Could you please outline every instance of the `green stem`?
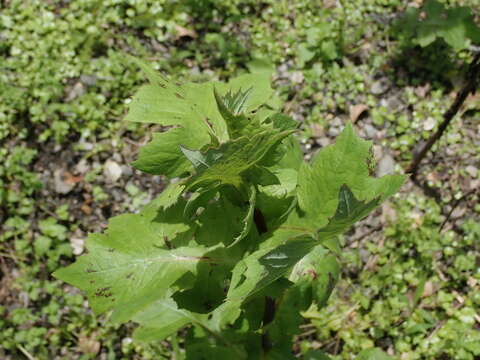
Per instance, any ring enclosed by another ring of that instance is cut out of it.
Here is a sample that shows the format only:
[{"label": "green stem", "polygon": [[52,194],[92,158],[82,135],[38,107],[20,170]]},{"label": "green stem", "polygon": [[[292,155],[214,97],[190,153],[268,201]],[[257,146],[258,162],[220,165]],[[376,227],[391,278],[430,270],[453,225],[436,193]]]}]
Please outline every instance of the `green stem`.
[{"label": "green stem", "polygon": [[177,360],[183,360],[184,358],[183,354],[181,351],[179,346],[177,334],[176,333],[171,336],[171,342],[174,354],[174,359]]},{"label": "green stem", "polygon": [[[269,296],[265,296],[265,303],[263,319],[263,325],[262,344],[263,352],[267,353],[271,350],[272,346],[266,327],[269,324],[273,321],[275,316],[276,308],[275,300]],[[254,222],[256,226],[257,230],[260,235],[264,233],[268,232],[265,218],[263,214],[259,208],[255,208],[254,215]]]}]

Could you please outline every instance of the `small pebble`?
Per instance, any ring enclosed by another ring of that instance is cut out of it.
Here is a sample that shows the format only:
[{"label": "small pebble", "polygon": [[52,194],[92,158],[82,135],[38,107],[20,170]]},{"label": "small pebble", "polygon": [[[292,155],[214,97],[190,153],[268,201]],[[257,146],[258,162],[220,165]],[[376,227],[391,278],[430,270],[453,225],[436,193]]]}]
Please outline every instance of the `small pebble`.
[{"label": "small pebble", "polygon": [[368,123],[364,125],[364,130],[367,137],[371,139],[375,138],[377,134],[377,129]]},{"label": "small pebble", "polygon": [[383,94],[388,91],[389,87],[389,82],[387,78],[383,78],[376,81],[372,84],[370,89],[371,93],[375,95],[379,95]]},{"label": "small pebble", "polygon": [[385,154],[381,159],[378,164],[377,169],[377,176],[380,177],[389,174],[393,173],[395,168],[395,162],[392,156],[388,154]]},{"label": "small pebble", "polygon": [[54,173],[54,188],[57,193],[62,194],[66,194],[70,192],[75,187],[75,183],[65,181],[64,172],[62,169],[56,169]]},{"label": "small pebble", "polygon": [[106,178],[107,182],[114,183],[121,177],[122,173],[122,169],[118,163],[114,161],[109,159],[104,165],[104,174]]},{"label": "small pebble", "polygon": [[428,117],[425,122],[424,121],[423,127],[425,131],[429,131],[433,129],[435,127],[436,123],[435,119],[431,117]]},{"label": "small pebble", "polygon": [[478,174],[478,168],[472,165],[470,165],[466,167],[466,171],[471,177],[476,178]]}]

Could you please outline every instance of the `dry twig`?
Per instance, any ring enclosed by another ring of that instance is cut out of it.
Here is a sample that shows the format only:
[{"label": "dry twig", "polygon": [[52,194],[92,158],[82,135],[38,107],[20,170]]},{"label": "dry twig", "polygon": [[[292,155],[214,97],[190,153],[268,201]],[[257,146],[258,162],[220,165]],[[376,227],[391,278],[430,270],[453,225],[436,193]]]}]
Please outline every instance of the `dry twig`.
[{"label": "dry twig", "polygon": [[406,172],[411,174],[412,178],[416,177],[418,169],[420,163],[433,146],[442,136],[448,126],[458,112],[469,95],[475,93],[478,83],[478,79],[480,76],[480,53],[478,53],[472,62],[466,75],[465,81],[465,85],[457,95],[454,102],[443,116],[443,120],[436,132],[432,134],[420,151],[414,157]]}]

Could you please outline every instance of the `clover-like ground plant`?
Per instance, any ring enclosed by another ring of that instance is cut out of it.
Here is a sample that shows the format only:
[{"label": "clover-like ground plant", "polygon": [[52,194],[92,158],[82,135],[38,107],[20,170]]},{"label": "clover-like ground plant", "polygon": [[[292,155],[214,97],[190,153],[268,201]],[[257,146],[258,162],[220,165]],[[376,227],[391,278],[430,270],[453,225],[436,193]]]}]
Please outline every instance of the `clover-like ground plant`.
[{"label": "clover-like ground plant", "polygon": [[55,272],[54,276],[85,291],[95,314],[109,313],[111,321],[120,323],[132,321],[138,324],[133,337],[139,341],[160,341],[180,331],[183,336],[181,355],[189,359],[290,359],[295,357],[292,347],[293,339],[303,321],[302,312],[313,306],[324,307],[339,277],[341,252],[337,237],[373,210],[383,201],[398,190],[404,180],[404,176],[390,175],[379,178],[371,177],[373,166],[370,143],[357,137],[351,124],[347,125],[334,144],[324,148],[306,163],[295,135],[297,122],[275,110],[279,103],[271,88],[269,74],[245,74],[228,82],[178,83],[165,78],[140,61],[136,61],[149,78],[149,83],[140,88],[130,103],[127,120],[160,125],[164,131],[153,134],[151,142],[142,148],[133,166],[147,173],[161,175],[172,180],[162,193],[137,214],[124,214],[110,219],[108,229],[103,233],[90,235],[87,241],[87,254],[79,257],[75,263]]}]

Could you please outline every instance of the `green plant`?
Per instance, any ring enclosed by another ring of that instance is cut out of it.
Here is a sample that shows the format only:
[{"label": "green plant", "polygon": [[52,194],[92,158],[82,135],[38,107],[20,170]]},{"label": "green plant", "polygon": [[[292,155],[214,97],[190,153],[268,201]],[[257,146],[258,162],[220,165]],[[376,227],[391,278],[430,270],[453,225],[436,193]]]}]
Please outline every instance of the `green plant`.
[{"label": "green plant", "polygon": [[396,25],[396,29],[399,30],[406,42],[423,47],[433,44],[437,39],[441,39],[455,50],[461,50],[467,48],[470,43],[480,43],[480,28],[475,24],[472,12],[469,7],[456,7],[446,8],[443,3],[436,0],[428,0],[421,9],[409,7],[405,14]]},{"label": "green plant", "polygon": [[88,254],[79,258],[75,264],[54,272],[55,276],[86,291],[93,309],[97,313],[112,311],[111,320],[118,322],[133,321],[140,324],[133,336],[142,341],[160,340],[189,325],[185,343],[187,359],[217,358],[224,355],[232,359],[260,358],[262,354],[272,359],[292,357],[292,339],[302,321],[301,312],[314,304],[324,306],[338,278],[340,268],[336,254],[339,248],[336,237],[366,215],[401,186],[404,177],[391,175],[378,179],[370,177],[372,162],[369,143],[356,137],[350,124],[334,144],[316,155],[311,164],[305,163],[298,143],[293,134],[297,125],[292,119],[275,111],[269,104],[272,97],[268,74],[243,75],[226,84],[216,82],[179,84],[168,80],[140,62],[151,83],[142,87],[131,102],[127,120],[159,124],[170,127],[167,131],[154,134],[151,142],[141,150],[134,166],[146,172],[181,179],[170,184],[161,195],[137,214],[126,214],[111,219],[107,233],[90,235],[87,245]]},{"label": "green plant", "polygon": [[313,26],[306,31],[306,39],[298,45],[297,52],[298,52],[298,56],[297,60],[300,67],[305,67],[306,64],[314,60],[320,60],[324,62],[330,62],[340,57],[342,49],[341,48],[341,36],[343,29],[341,29],[341,23],[335,23],[328,21],[328,17],[333,15],[327,11],[323,11],[321,15],[322,22]]},{"label": "green plant", "polygon": [[[381,242],[363,238],[364,245],[345,247],[342,253],[345,260],[344,273],[328,306],[317,312],[313,310],[306,315],[319,330],[318,338],[335,337],[343,342],[342,351],[338,359],[353,359],[351,355],[375,344],[386,344],[397,357],[409,360],[420,359],[457,359],[472,360],[480,355],[480,337],[474,317],[480,303],[480,275],[475,264],[475,255],[478,251],[480,222],[468,218],[461,227],[465,235],[449,231],[438,232],[443,220],[440,206],[433,200],[413,192],[392,203],[398,217],[389,224],[385,225]],[[358,274],[358,278],[352,279],[347,274]]]}]

